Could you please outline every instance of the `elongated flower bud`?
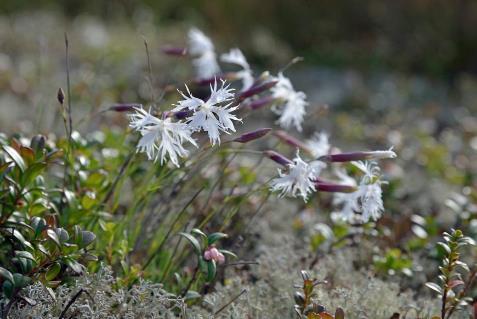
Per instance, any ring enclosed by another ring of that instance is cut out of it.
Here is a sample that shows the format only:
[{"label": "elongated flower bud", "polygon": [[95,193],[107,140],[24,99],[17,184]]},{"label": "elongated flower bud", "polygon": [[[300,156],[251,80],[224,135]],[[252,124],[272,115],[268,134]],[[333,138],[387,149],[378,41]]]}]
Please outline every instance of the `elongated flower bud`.
[{"label": "elongated flower bud", "polygon": [[312,154],[312,150],[304,143],[282,130],[278,130],[273,133],[279,139],[292,147],[301,149],[306,152],[310,154]]},{"label": "elongated flower bud", "polygon": [[274,98],[271,96],[266,96],[262,98],[260,98],[258,99],[253,101],[249,104],[246,106],[253,110],[256,110],[261,108],[270,104],[274,101]]},{"label": "elongated flower bud", "polygon": [[241,101],[247,98],[261,93],[271,88],[276,85],[279,81],[270,81],[262,83],[252,86],[251,88],[245,91],[241,92],[238,98]]},{"label": "elongated flower bud", "polygon": [[265,155],[266,156],[277,163],[286,167],[291,164],[293,164],[293,162],[289,159],[287,158],[283,155],[279,153],[272,150],[268,150],[263,152]]},{"label": "elongated flower bud", "polygon": [[60,104],[63,105],[65,97],[65,96],[64,92],[62,88],[59,88],[57,94],[57,99]]},{"label": "elongated flower bud", "polygon": [[354,192],[357,190],[357,186],[338,184],[331,183],[315,182],[315,187],[317,191],[329,192],[350,193]]},{"label": "elongated flower bud", "polygon": [[319,158],[319,160],[329,162],[344,162],[357,161],[372,160],[376,160],[390,158],[394,158],[397,156],[395,152],[391,149],[384,151],[355,152],[343,153],[326,155]]},{"label": "elongated flower bud", "polygon": [[169,46],[161,49],[162,52],[168,55],[175,56],[183,56],[187,55],[187,48],[177,47],[173,47]]},{"label": "elongated flower bud", "polygon": [[117,112],[130,112],[134,110],[135,108],[139,108],[143,106],[141,104],[133,103],[126,103],[124,104],[116,104],[109,107],[109,110]]},{"label": "elongated flower bud", "polygon": [[246,143],[260,138],[268,134],[272,129],[270,128],[263,128],[245,133],[238,137],[234,139],[233,140],[233,141],[241,143]]}]

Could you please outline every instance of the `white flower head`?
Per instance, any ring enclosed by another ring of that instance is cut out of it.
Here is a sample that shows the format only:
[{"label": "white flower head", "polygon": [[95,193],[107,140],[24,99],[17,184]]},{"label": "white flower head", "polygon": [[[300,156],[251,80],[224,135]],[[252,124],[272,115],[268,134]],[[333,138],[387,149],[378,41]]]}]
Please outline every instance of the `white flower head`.
[{"label": "white flower head", "polygon": [[188,38],[188,47],[190,54],[194,56],[192,62],[196,70],[196,76],[201,79],[205,79],[210,78],[220,72],[220,68],[217,61],[215,50],[214,46],[212,42],[203,32],[196,28],[189,29]]},{"label": "white flower head", "polygon": [[225,85],[225,80],[222,80],[222,86],[218,88],[216,79],[213,85],[210,86],[211,90],[211,95],[207,101],[194,97],[186,86],[188,96],[179,90],[184,99],[178,102],[172,112],[184,110],[189,110],[194,112],[187,120],[189,127],[195,131],[206,131],[212,144],[220,143],[220,131],[229,134],[229,131],[236,132],[233,121],[242,121],[231,113],[237,109],[238,106],[230,107],[234,94],[232,93],[233,89],[229,88],[229,85]]},{"label": "white flower head", "polygon": [[139,132],[142,136],[137,146],[137,151],[146,153],[149,159],[156,161],[159,157],[162,165],[168,156],[174,165],[179,166],[178,157],[187,157],[188,151],[181,145],[187,141],[197,147],[195,140],[191,136],[192,132],[188,126],[184,123],[178,122],[171,122],[170,117],[163,120],[158,118],[141,108],[135,108],[136,113],[129,115],[130,121],[130,127]]},{"label": "white flower head", "polygon": [[397,155],[393,150],[394,147],[390,147],[388,150],[380,151],[375,151],[369,152],[369,158],[375,160],[392,158],[396,158],[397,156]]},{"label": "white flower head", "polygon": [[254,84],[254,79],[252,71],[246,59],[241,50],[237,48],[232,48],[228,53],[222,54],[220,58],[222,62],[239,65],[242,69],[241,71],[235,72],[235,76],[242,81],[242,92],[248,89]]},{"label": "white flower head", "polygon": [[293,163],[288,165],[288,171],[285,173],[279,169],[279,177],[272,180],[271,183],[271,191],[281,191],[280,196],[289,195],[294,197],[301,196],[306,203],[309,193],[316,191],[314,182],[318,177],[321,171],[321,166],[306,163],[300,158],[298,151],[293,161]]},{"label": "white flower head", "polygon": [[321,132],[319,133],[315,133],[312,138],[307,141],[306,143],[309,148],[311,150],[313,158],[318,158],[322,156],[328,155],[331,147],[329,143],[329,135],[325,132]]},{"label": "white flower head", "polygon": [[344,194],[339,197],[334,199],[334,204],[341,204],[343,205],[340,213],[338,214],[341,219],[351,222],[365,222],[378,220],[381,216],[384,210],[382,198],[382,193],[379,167],[373,162],[354,162],[353,164],[362,170],[364,174],[358,186],[358,190],[352,193]]},{"label": "white flower head", "polygon": [[278,82],[275,86],[271,88],[272,97],[279,101],[279,106],[274,108],[275,112],[280,115],[278,122],[282,127],[288,129],[293,125],[298,131],[302,131],[302,122],[306,113],[305,108],[308,104],[305,93],[300,91],[295,91],[291,83],[291,81],[280,72],[277,78],[275,78]]}]

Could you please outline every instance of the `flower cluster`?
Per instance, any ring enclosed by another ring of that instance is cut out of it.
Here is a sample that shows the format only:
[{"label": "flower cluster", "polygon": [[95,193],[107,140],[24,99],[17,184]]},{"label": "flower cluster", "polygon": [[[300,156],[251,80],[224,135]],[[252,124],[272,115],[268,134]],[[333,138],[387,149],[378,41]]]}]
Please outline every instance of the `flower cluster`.
[{"label": "flower cluster", "polygon": [[[222,74],[216,58],[215,48],[211,40],[198,29],[192,28],[188,35],[188,50],[172,48],[163,51],[168,54],[182,55],[187,51],[196,69],[197,85],[210,84],[210,94],[208,98],[197,98],[185,84],[186,93],[178,90],[183,99],[174,104],[174,108],[159,118],[137,106],[134,107],[135,113],[130,116],[130,127],[139,132],[142,136],[136,150],[146,153],[149,159],[160,160],[162,165],[168,157],[174,165],[179,166],[179,158],[187,157],[189,153],[182,144],[187,142],[199,148],[192,135],[197,132],[206,132],[211,146],[220,145],[222,133],[229,134],[236,131],[235,123],[243,121],[238,114],[242,109],[256,110],[269,104],[273,105],[272,111],[280,116],[277,122],[284,129],[294,128],[301,132],[308,103],[304,92],[295,90],[290,80],[281,72],[275,77],[266,72],[255,79],[251,68],[240,48],[234,48],[221,56],[219,61],[240,66],[239,71]],[[271,149],[262,153],[282,166],[278,171],[278,176],[270,182],[270,190],[284,196],[300,197],[306,202],[314,192],[335,192],[334,204],[341,207],[341,211],[334,214],[337,218],[351,222],[365,222],[378,219],[384,211],[379,167],[372,161],[388,158],[395,158],[396,154],[392,149],[381,151],[362,151],[346,153],[333,153],[327,132],[315,133],[312,138],[303,142],[282,130],[277,130],[272,134],[283,142],[297,150],[296,156],[291,160]],[[343,163],[352,162],[364,174],[358,183],[343,170],[334,169],[338,182],[328,181],[321,176],[330,163]],[[229,142],[246,143],[265,135],[272,129],[262,128],[231,139]],[[224,78],[231,80],[239,80],[243,83],[241,89],[237,95]],[[221,261],[212,246],[204,255],[205,260]],[[303,159],[298,151],[301,150],[311,158],[309,161]],[[245,108],[240,104],[248,99]],[[181,118],[173,123],[172,118]]]},{"label": "flower cluster", "polygon": [[203,256],[205,260],[210,261],[212,260],[218,263],[218,264],[222,264],[225,262],[225,258],[223,254],[214,246],[209,246],[205,251]]}]

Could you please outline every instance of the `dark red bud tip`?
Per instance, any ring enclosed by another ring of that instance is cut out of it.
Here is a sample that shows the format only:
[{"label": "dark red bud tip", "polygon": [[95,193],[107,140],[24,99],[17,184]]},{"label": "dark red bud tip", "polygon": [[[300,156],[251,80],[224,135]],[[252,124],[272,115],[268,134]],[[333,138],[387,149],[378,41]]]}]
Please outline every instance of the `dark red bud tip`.
[{"label": "dark red bud tip", "polygon": [[352,152],[348,153],[343,153],[326,155],[319,158],[319,160],[329,162],[347,162],[354,161],[365,160],[369,159],[369,155],[368,152]]},{"label": "dark red bud tip", "polygon": [[136,108],[139,108],[143,105],[134,103],[130,103],[128,104],[116,104],[109,107],[109,110],[117,112],[128,112],[132,111]]},{"label": "dark red bud tip", "polygon": [[280,154],[279,153],[272,150],[268,150],[263,152],[265,155],[266,156],[277,163],[286,167],[289,165],[293,164],[293,162],[291,160]]},{"label": "dark red bud tip", "polygon": [[254,85],[249,89],[240,93],[239,98],[239,100],[243,100],[247,98],[261,93],[271,88],[276,85],[279,81],[267,81],[269,82],[262,83],[255,85]]},{"label": "dark red bud tip", "polygon": [[259,109],[266,106],[270,104],[274,101],[274,98],[271,96],[265,96],[265,97],[252,101],[248,106],[250,109],[255,110]]},{"label": "dark red bud tip", "polygon": [[193,113],[192,111],[186,110],[187,111],[182,111],[174,112],[173,114],[176,119],[180,120],[185,119],[191,116]]},{"label": "dark red bud tip", "polygon": [[63,105],[65,97],[65,96],[64,92],[62,88],[59,88],[57,94],[57,99],[59,103]]},{"label": "dark red bud tip", "polygon": [[187,48],[167,46],[161,49],[162,52],[168,55],[175,56],[183,56],[187,55]]},{"label": "dark red bud tip", "polygon": [[261,128],[263,129],[259,129],[249,132],[245,133],[238,137],[234,139],[233,140],[233,141],[241,143],[246,143],[260,138],[268,134],[272,129],[270,128]]},{"label": "dark red bud tip", "polygon": [[311,153],[311,151],[309,147],[304,143],[282,130],[278,130],[273,133],[275,136],[285,143],[295,148],[298,148],[309,153]]},{"label": "dark red bud tip", "polygon": [[317,191],[329,192],[350,193],[354,192],[357,190],[355,186],[349,185],[336,184],[332,183],[328,183],[316,182],[315,187]]}]

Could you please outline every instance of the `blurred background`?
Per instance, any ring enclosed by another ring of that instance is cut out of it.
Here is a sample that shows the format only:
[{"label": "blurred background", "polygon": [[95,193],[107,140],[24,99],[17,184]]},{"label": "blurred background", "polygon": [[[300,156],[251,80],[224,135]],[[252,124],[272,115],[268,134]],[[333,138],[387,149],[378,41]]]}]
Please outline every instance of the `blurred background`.
[{"label": "blurred background", "polygon": [[[309,137],[314,132],[324,130],[330,133],[333,145],[344,150],[384,149],[394,145],[399,158],[382,170],[394,180],[387,188],[385,203],[396,219],[385,216],[381,222],[391,229],[389,241],[393,246],[405,242],[414,214],[436,217],[428,220],[433,235],[439,234],[433,220],[439,220],[443,229],[457,225],[465,227],[466,235],[477,236],[477,166],[477,0],[366,0],[333,1],[329,0],[210,0],[206,1],[190,0],[115,0],[105,1],[1,0],[0,5],[0,131],[9,134],[21,132],[27,135],[65,132],[56,96],[59,87],[66,88],[64,32],[69,36],[74,128],[84,134],[103,127],[124,132],[127,126],[126,115],[104,112],[113,103],[150,103],[150,88],[144,38],[149,44],[154,88],[158,93],[172,86],[182,87],[192,74],[190,60],[163,55],[160,49],[167,45],[184,46],[189,28],[196,26],[212,38],[219,54],[235,47],[240,47],[258,75],[267,69],[274,75],[297,55],[305,59],[285,70],[297,89],[306,92],[310,105],[303,136]],[[257,119],[271,123],[276,119],[266,108]],[[169,96],[165,101],[170,107],[177,96]],[[417,237],[423,235],[411,228]]]}]

